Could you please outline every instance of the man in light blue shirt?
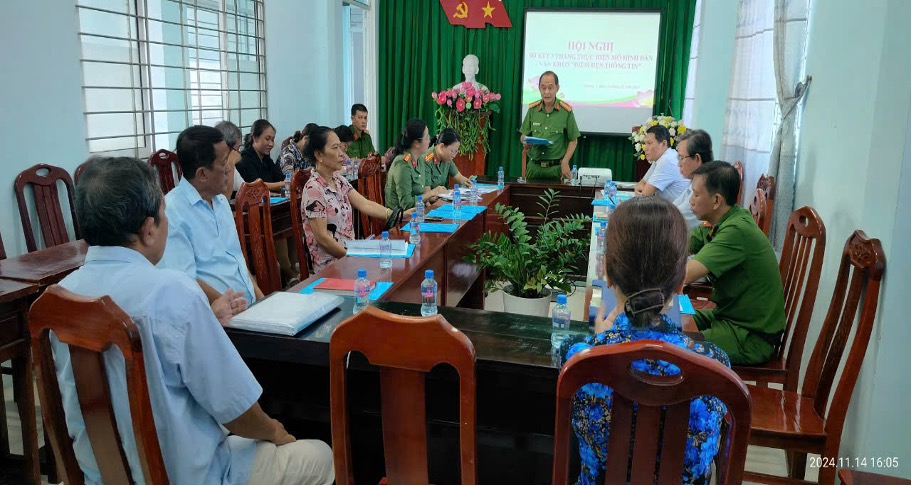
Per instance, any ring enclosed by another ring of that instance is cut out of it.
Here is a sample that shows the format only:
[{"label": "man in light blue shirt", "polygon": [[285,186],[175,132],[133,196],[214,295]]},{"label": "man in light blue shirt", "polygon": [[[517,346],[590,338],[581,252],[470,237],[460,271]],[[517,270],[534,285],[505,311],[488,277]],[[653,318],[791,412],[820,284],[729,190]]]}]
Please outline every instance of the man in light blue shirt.
[{"label": "man in light blue shirt", "polygon": [[677,152],[669,146],[670,134],[667,128],[661,125],[656,125],[649,128],[646,132],[644,146],[644,151],[648,161],[653,161],[652,165],[642,180],[635,186],[635,191],[638,196],[646,196],[657,195],[672,202],[684,192],[691,183],[682,176],[678,168]]},{"label": "man in light blue shirt", "polygon": [[[678,165],[681,175],[689,181],[693,180],[693,172],[705,162],[713,161],[712,141],[710,135],[704,130],[697,129],[687,131],[679,136],[677,148]],[[693,193],[692,182],[683,193],[679,196],[673,202],[684,218],[690,231],[700,225],[700,220],[694,215],[690,203],[690,198]]]},{"label": "man in light blue shirt", "polygon": [[[197,283],[181,272],[159,269],[154,266],[164,252],[169,230],[163,197],[151,166],[131,158],[107,158],[90,160],[76,188],[76,215],[90,246],[84,266],[61,281],[62,288],[90,297],[107,295],[132,318],[140,332],[148,387],[156,431],[168,476],[172,484],[331,483],[334,479],[331,449],[321,441],[296,441],[279,422],[266,415],[257,402],[263,390],[239,355],[213,313],[213,307],[226,319],[232,314],[228,308],[244,299],[230,291],[211,306]],[[67,428],[86,484],[99,484],[101,480],[76,393],[68,347],[52,337],[56,371],[62,397]],[[115,347],[103,354],[118,430],[134,483],[144,483],[131,423],[122,354]]]},{"label": "man in light blue shirt", "polygon": [[228,201],[223,194],[230,178],[227,161],[230,151],[220,131],[212,127],[194,126],[183,131],[177,139],[176,150],[184,177],[177,186],[165,196],[166,210],[169,221],[169,234],[165,253],[157,266],[180,271],[197,280],[210,302],[213,302],[228,290],[241,291],[249,304],[264,297],[250,274],[241,247],[234,218]]}]

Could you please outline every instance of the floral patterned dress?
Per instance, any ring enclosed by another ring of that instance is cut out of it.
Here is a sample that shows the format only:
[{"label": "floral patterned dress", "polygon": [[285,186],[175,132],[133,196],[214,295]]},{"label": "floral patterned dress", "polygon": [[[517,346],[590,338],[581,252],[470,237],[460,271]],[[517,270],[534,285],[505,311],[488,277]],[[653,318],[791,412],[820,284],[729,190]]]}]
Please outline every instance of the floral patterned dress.
[{"label": "floral patterned dress", "polygon": [[304,224],[305,241],[311,256],[314,273],[318,272],[336,260],[334,256],[317,244],[311,224],[311,219],[323,218],[327,219],[327,229],[336,241],[345,246],[348,241],[355,239],[353,223],[353,212],[348,193],[353,189],[350,183],[338,171],[332,175],[337,189],[332,189],[327,182],[318,172],[314,171],[304,188],[302,196],[301,211]]},{"label": "floral patterned dress", "polygon": [[[612,388],[599,384],[591,383],[580,388],[573,400],[571,419],[572,426],[578,438],[582,463],[577,484],[596,484],[605,467],[610,426],[612,401]],[[683,484],[708,484],[711,474],[711,464],[719,449],[721,423],[726,411],[725,405],[715,397],[703,396],[691,401],[690,417],[684,463]],[[596,335],[586,337],[584,341],[570,345],[565,357],[565,361],[578,352],[599,345],[620,343],[649,339],[659,340],[683,347],[702,355],[710,357],[730,367],[730,362],[726,353],[711,343],[696,342],[679,331],[666,319],[658,326],[645,329],[633,328],[625,313],[615,319],[615,328]],[[659,360],[640,360],[633,363],[634,368],[650,374],[663,376],[680,374],[680,370],[672,364]]]},{"label": "floral patterned dress", "polygon": [[313,165],[312,161],[306,160],[294,141],[292,141],[282,148],[279,158],[280,166],[283,173],[289,173],[293,174],[296,170],[305,169]]}]

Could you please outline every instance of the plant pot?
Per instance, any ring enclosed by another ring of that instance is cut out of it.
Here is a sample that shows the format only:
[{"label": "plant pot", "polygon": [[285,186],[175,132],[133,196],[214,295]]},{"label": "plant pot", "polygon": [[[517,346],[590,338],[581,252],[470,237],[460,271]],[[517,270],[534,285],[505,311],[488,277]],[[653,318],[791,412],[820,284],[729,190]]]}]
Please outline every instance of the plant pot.
[{"label": "plant pot", "polygon": [[551,292],[547,292],[544,296],[536,298],[528,298],[515,296],[510,293],[511,287],[507,286],[503,291],[504,307],[505,312],[536,316],[548,317],[551,299]]}]

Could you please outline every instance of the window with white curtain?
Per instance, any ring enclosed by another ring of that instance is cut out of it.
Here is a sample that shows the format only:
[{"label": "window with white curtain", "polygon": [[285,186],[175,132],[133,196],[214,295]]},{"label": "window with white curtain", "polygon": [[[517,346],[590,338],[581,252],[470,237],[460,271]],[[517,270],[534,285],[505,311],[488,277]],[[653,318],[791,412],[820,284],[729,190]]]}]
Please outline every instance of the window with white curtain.
[{"label": "window with white curtain", "polygon": [[343,123],[349,124],[349,108],[356,103],[365,104],[365,74],[366,70],[365,57],[365,21],[367,17],[368,7],[366,2],[356,2],[351,0],[343,4],[342,44],[343,79],[343,92],[345,107]]},{"label": "window with white curtain", "polygon": [[702,13],[702,0],[696,0],[695,12],[690,51],[690,56],[688,64],[688,75],[685,87],[685,96],[681,119],[685,122],[685,126],[692,126],[693,114],[693,108],[695,96],[697,70]]},{"label": "window with white curtain", "polygon": [[77,0],[88,146],[90,153],[122,153],[144,158],[159,148],[173,149],[178,135],[183,129],[196,124],[213,125],[222,120],[231,120],[245,131],[257,118],[266,118],[266,89],[263,12],[263,0]]}]

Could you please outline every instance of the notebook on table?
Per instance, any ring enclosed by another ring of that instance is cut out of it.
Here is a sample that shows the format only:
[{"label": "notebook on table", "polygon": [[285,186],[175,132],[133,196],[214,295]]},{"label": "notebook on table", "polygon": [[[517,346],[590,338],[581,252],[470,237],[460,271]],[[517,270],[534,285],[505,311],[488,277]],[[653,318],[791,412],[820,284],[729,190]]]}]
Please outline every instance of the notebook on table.
[{"label": "notebook on table", "polygon": [[337,308],[344,302],[342,296],[325,293],[316,293],[305,296],[297,293],[283,292],[276,292],[267,297],[231,319],[226,327],[238,329],[271,333],[289,336],[296,335],[311,324]]},{"label": "notebook on table", "polygon": [[[320,282],[314,286],[314,290],[332,293],[345,296],[353,295],[355,279],[325,278]],[[376,281],[370,280],[370,288],[373,289],[376,287]]]}]

